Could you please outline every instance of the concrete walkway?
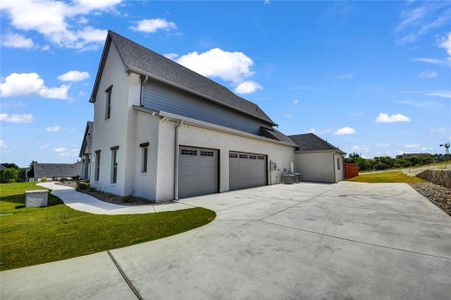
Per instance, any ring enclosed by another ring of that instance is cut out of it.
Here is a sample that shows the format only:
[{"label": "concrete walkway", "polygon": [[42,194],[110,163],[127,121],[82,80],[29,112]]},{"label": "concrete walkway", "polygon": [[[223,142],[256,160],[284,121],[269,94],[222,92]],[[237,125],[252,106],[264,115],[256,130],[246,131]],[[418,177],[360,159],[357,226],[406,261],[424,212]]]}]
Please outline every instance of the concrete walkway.
[{"label": "concrete walkway", "polygon": [[342,182],[334,185],[305,183],[293,185],[278,185],[185,199],[180,201],[187,205],[210,208],[217,212],[216,220],[202,227],[177,235],[128,247],[62,261],[1,272],[1,299],[246,299],[451,299],[451,218],[406,184],[369,184]]},{"label": "concrete walkway", "polygon": [[119,205],[105,202],[83,193],[77,192],[74,188],[57,184],[54,182],[46,182],[42,183],[38,183],[38,185],[52,190],[52,194],[60,198],[65,204],[73,209],[94,214],[116,215],[129,214],[139,214],[161,212],[192,208],[192,206],[176,202],[175,203],[140,205],[141,206]]}]

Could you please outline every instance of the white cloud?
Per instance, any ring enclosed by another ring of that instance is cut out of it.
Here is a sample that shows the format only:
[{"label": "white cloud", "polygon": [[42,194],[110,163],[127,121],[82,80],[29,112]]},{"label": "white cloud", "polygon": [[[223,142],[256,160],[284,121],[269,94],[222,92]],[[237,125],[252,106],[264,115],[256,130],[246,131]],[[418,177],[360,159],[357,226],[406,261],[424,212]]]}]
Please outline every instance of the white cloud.
[{"label": "white cloud", "polygon": [[434,71],[424,71],[418,74],[419,79],[420,78],[433,78],[437,77],[438,73]]},{"label": "white cloud", "polygon": [[382,148],[386,148],[391,147],[391,144],[387,143],[378,143],[380,144],[376,144],[376,147]]},{"label": "white cloud", "polygon": [[164,56],[172,60],[175,60],[179,55],[175,53],[167,53],[169,54],[164,54]]},{"label": "white cloud", "polygon": [[112,10],[122,0],[79,0],[68,3],[60,1],[46,0],[2,0],[0,3],[0,11],[5,12],[9,17],[11,26],[17,29],[25,31],[36,31],[43,35],[46,39],[61,47],[72,48],[94,48],[98,46],[100,42],[103,42],[106,35],[106,30],[96,29],[89,26],[85,27],[85,22],[78,23],[77,21],[83,16],[97,11],[105,11]]},{"label": "white cloud", "polygon": [[184,66],[201,74],[202,75],[210,77],[215,77],[238,84],[254,74],[251,70],[253,63],[252,59],[243,53],[241,52],[229,52],[218,48],[214,48],[202,53],[192,52],[179,57],[176,61]]},{"label": "white cloud", "polygon": [[88,72],[84,72],[73,70],[68,72],[67,72],[58,76],[58,80],[63,81],[76,82],[84,80],[89,78],[90,77]]},{"label": "white cloud", "polygon": [[352,135],[356,134],[356,130],[350,127],[345,127],[337,129],[334,133],[336,135]]},{"label": "white cloud", "polygon": [[6,150],[8,147],[4,140],[2,139],[0,139],[0,150]]},{"label": "white cloud", "polygon": [[293,105],[297,105],[299,102],[299,100],[298,99],[294,99],[293,101]]},{"label": "white cloud", "polygon": [[401,104],[408,105],[420,108],[425,107],[430,107],[437,106],[438,104],[437,102],[431,101],[421,101],[403,100],[396,101]]},{"label": "white cloud", "polygon": [[441,90],[437,90],[439,91],[435,91],[427,93],[426,95],[431,96],[433,96],[445,98],[451,98],[451,91]]},{"label": "white cloud", "polygon": [[448,25],[451,18],[451,13],[446,7],[448,4],[446,2],[432,1],[430,2],[421,2],[417,5],[408,6],[409,8],[401,12],[400,21],[398,25],[396,26],[395,31],[399,43],[411,43],[417,40],[421,36],[429,32],[435,28],[437,28]]},{"label": "white cloud", "polygon": [[353,152],[362,153],[369,153],[369,148],[367,146],[363,145],[354,145],[356,146],[352,146],[351,149]]},{"label": "white cloud", "polygon": [[79,149],[75,148],[70,149],[65,147],[56,147],[51,149],[54,152],[58,155],[61,156],[75,156],[75,158],[78,154]]},{"label": "white cloud", "polygon": [[353,73],[346,73],[342,74],[336,77],[339,79],[352,79],[353,77]]},{"label": "white cloud", "polygon": [[177,29],[177,27],[175,23],[166,20],[161,18],[157,18],[155,19],[144,19],[137,22],[135,26],[131,26],[130,29],[143,32],[152,33],[161,30],[168,31]]},{"label": "white cloud", "polygon": [[12,34],[14,33],[10,34],[7,34],[3,36],[2,46],[10,48],[19,48],[28,49],[33,48],[34,44],[32,40],[30,38],[26,38],[22,35],[18,34]]},{"label": "white cloud", "polygon": [[404,115],[400,114],[399,113],[390,115],[386,113],[380,113],[376,119],[376,123],[387,123],[406,122],[410,122],[410,118]]},{"label": "white cloud", "polygon": [[444,127],[442,128],[433,128],[428,130],[432,133],[444,133],[448,131],[448,128]]},{"label": "white cloud", "polygon": [[61,128],[60,127],[59,125],[54,125],[56,126],[51,126],[46,128],[46,131],[49,132],[59,132]]},{"label": "white cloud", "polygon": [[451,66],[451,63],[449,61],[437,59],[429,58],[416,58],[412,60],[418,62],[420,62],[430,63],[431,64],[445,66]]},{"label": "white cloud", "polygon": [[0,85],[0,95],[4,97],[17,96],[25,96],[38,95],[46,98],[57,99],[68,99],[68,94],[69,86],[65,85],[61,85],[60,87],[56,87],[50,88],[44,85],[44,80],[36,73],[12,73],[6,77],[4,81]]},{"label": "white cloud", "polygon": [[30,123],[33,121],[33,117],[32,114],[11,114],[11,115],[4,113],[0,113],[0,121],[2,121],[12,123]]},{"label": "white cloud", "polygon": [[236,93],[243,94],[248,94],[256,92],[258,90],[262,89],[262,86],[259,84],[253,81],[245,81],[236,86],[235,91]]},{"label": "white cloud", "polygon": [[95,10],[100,10],[111,9],[116,5],[122,2],[122,0],[78,0],[74,1],[77,2],[80,8],[78,9],[84,9],[88,11]]},{"label": "white cloud", "polygon": [[407,144],[403,145],[405,148],[418,148],[421,146],[418,144]]},{"label": "white cloud", "polygon": [[448,59],[451,59],[451,33],[448,33],[448,35],[446,37],[442,38],[439,44],[439,47],[445,49],[448,55]]}]

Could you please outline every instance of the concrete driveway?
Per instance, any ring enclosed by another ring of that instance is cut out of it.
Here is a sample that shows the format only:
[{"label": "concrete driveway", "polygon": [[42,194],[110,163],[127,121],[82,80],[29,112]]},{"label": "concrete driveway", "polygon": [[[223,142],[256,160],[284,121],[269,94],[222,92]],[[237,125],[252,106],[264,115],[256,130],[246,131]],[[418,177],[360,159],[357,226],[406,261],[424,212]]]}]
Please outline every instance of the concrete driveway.
[{"label": "concrete driveway", "polygon": [[69,260],[9,271],[1,273],[1,299],[24,298],[62,298],[162,299],[449,299],[451,292],[451,219],[406,184],[367,184],[343,182],[335,185],[311,184],[279,185],[187,199],[180,201],[187,205],[209,207],[217,212],[218,218],[208,225],[185,233],[155,241],[101,253]]}]

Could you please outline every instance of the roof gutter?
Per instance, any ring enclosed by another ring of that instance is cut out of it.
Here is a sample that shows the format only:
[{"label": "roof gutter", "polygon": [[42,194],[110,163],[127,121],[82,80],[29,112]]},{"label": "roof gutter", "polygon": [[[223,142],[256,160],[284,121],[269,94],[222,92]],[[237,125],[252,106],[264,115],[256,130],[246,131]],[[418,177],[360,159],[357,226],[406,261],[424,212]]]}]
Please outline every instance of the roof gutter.
[{"label": "roof gutter", "polygon": [[286,143],[281,141],[272,139],[242,131],[210,123],[193,119],[186,117],[181,116],[162,111],[159,111],[140,106],[134,105],[134,109],[148,113],[153,115],[157,115],[169,119],[177,121],[183,120],[185,124],[207,129],[214,130],[234,135],[250,138],[267,142],[282,145],[289,146],[293,148],[298,147],[295,145],[290,143]]}]

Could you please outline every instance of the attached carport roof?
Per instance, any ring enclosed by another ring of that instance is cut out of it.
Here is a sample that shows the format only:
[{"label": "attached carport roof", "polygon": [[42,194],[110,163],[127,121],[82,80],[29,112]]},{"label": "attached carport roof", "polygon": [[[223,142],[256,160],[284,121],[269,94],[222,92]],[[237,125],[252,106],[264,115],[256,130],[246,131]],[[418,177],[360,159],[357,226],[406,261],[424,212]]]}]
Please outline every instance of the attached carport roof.
[{"label": "attached carport roof", "polygon": [[326,141],[316,135],[312,133],[305,133],[307,134],[290,135],[289,137],[298,147],[297,151],[301,152],[316,151],[316,152],[321,151],[335,151],[340,153],[345,154],[342,150]]}]

